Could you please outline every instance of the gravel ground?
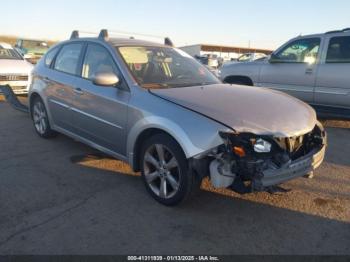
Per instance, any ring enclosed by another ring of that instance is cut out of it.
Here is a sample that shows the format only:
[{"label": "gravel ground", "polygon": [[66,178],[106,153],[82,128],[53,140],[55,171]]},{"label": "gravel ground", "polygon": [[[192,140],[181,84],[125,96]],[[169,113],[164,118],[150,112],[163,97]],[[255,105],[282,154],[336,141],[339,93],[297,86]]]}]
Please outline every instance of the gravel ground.
[{"label": "gravel ground", "polygon": [[285,184],[284,188],[292,189],[288,193],[273,195],[266,193],[256,193],[242,196],[227,190],[214,190],[208,181],[203,181],[200,192],[184,205],[174,208],[163,207],[154,201],[147,195],[139,175],[132,173],[128,165],[98,153],[95,150],[62,135],[52,140],[41,139],[34,132],[31,121],[27,115],[14,110],[7,104],[0,97],[0,254],[177,254],[181,253],[196,254],[350,254],[350,122],[340,121],[324,121],[329,137],[329,145],[325,162],[315,173],[315,179],[300,178]]}]

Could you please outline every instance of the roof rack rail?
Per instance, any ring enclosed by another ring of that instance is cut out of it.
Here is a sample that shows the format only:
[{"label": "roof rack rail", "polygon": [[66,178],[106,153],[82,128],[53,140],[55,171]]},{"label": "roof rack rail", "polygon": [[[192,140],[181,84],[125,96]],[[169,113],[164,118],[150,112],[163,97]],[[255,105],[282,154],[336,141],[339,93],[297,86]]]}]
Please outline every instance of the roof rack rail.
[{"label": "roof rack rail", "polygon": [[79,38],[79,31],[75,30],[71,33],[70,39],[74,39]]},{"label": "roof rack rail", "polygon": [[169,46],[174,47],[174,45],[170,38],[169,37],[165,37],[164,40],[164,45],[165,45]]},{"label": "roof rack rail", "polygon": [[103,40],[106,41],[107,41],[109,37],[108,30],[106,29],[102,29],[100,32],[98,37]]},{"label": "roof rack rail", "polygon": [[[164,39],[164,45],[167,45],[173,47],[174,45],[170,38],[168,37],[164,37],[160,36],[152,35],[137,33],[133,33],[121,31],[110,31],[110,32],[106,29],[102,29],[99,34],[98,37],[100,39],[105,40],[103,41],[108,41],[109,37],[109,33],[115,34],[118,35],[124,35],[128,36],[129,39],[134,39],[136,38],[132,35],[137,35],[145,37],[156,38],[160,38]],[[71,34],[70,40],[71,39],[78,39],[79,37],[79,32],[78,30],[74,30]],[[95,34],[97,33],[81,31],[83,33],[91,34]]]},{"label": "roof rack rail", "polygon": [[335,30],[326,32],[325,34],[341,33],[345,32],[350,31],[350,28],[345,28],[341,30]]}]

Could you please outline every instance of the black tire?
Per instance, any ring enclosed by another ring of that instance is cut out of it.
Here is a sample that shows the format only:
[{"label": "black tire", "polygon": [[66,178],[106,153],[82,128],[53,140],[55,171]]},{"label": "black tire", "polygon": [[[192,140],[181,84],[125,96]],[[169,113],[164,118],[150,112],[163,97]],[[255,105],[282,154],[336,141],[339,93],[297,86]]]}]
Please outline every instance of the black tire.
[{"label": "black tire", "polygon": [[34,128],[37,134],[41,137],[46,139],[55,137],[58,133],[51,129],[46,108],[41,98],[36,96],[31,104],[31,115],[33,122]]},{"label": "black tire", "polygon": [[[190,171],[188,162],[183,151],[176,141],[171,137],[165,134],[157,134],[145,141],[141,150],[140,164],[142,177],[147,190],[152,197],[161,204],[168,206],[175,206],[187,199],[190,194],[195,183],[195,178],[194,173]],[[157,154],[159,157],[157,146],[163,146],[165,168],[171,162],[169,158],[176,158],[177,167],[168,170],[168,176],[164,175],[162,177],[160,169],[158,169],[149,161],[144,161],[147,158],[146,153],[153,154],[150,152],[155,151],[154,159],[161,163],[158,156],[158,160],[156,156]],[[165,184],[166,192],[173,190],[175,191],[164,197],[166,193],[161,196],[162,187],[161,185],[165,179]],[[160,176],[154,176],[152,182],[148,182],[151,174],[159,172]],[[174,181],[174,178],[178,186],[176,191],[170,181]],[[158,182],[159,184],[159,194],[156,193]],[[152,166],[154,166],[154,170],[151,171]]]}]

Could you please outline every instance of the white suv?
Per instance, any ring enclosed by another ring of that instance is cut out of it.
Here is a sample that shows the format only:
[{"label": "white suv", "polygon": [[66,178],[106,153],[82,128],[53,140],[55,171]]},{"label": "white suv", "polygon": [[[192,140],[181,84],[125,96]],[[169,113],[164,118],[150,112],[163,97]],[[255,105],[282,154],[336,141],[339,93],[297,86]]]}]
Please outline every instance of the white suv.
[{"label": "white suv", "polygon": [[329,32],[322,34],[304,36],[300,36],[291,40],[274,52],[268,59],[246,63],[240,63],[224,65],[221,69],[220,77],[224,82],[234,84],[252,85],[277,89],[299,98],[315,107],[322,116],[342,117],[350,118],[350,28],[342,30]]}]

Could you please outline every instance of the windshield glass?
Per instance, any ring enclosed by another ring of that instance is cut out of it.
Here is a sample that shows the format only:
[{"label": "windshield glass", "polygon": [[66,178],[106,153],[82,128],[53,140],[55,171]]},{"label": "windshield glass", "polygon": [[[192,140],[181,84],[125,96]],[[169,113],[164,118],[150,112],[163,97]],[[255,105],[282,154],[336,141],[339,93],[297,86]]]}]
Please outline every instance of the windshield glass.
[{"label": "windshield glass", "polygon": [[49,48],[47,43],[43,41],[31,40],[23,40],[22,47],[28,49],[47,49]]},{"label": "windshield glass", "polygon": [[242,62],[249,61],[252,59],[252,54],[245,54],[241,55],[238,59],[238,61]]},{"label": "windshield glass", "polygon": [[1,46],[0,47],[0,59],[7,59],[18,60],[22,60],[22,57],[13,49],[5,48]]},{"label": "windshield glass", "polygon": [[207,85],[220,83],[218,79],[202,65],[189,55],[182,51],[174,48],[160,47],[138,47],[133,46],[129,47],[118,47],[119,51],[127,65],[132,75],[141,86],[148,89],[157,88],[166,88],[183,87],[201,85]]}]

